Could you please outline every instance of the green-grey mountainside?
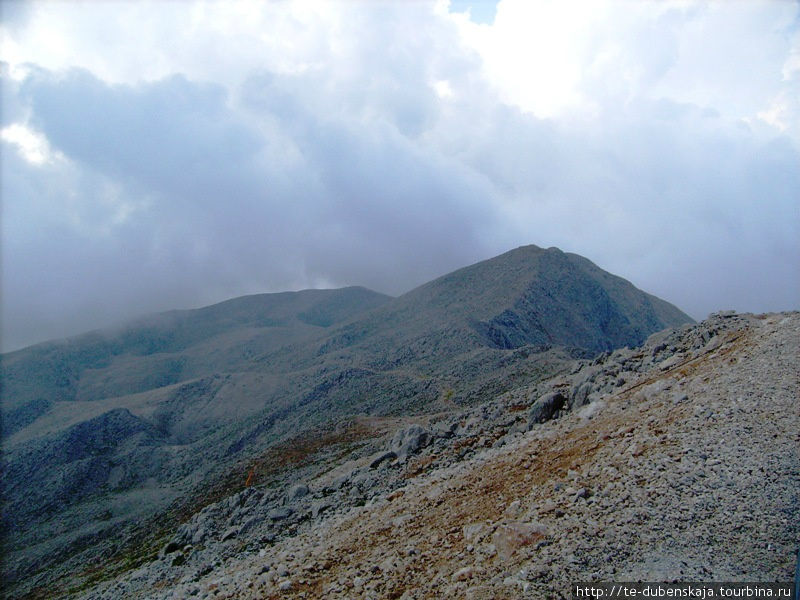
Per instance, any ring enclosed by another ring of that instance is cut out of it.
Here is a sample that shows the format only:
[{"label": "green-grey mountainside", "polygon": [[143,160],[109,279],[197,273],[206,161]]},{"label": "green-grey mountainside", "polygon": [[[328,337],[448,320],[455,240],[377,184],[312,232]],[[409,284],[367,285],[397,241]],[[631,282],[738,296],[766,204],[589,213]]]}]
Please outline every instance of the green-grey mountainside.
[{"label": "green-grey mountainside", "polygon": [[175,513],[175,506],[199,508],[218,482],[307,431],[328,431],[354,415],[404,415],[437,411],[480,401],[508,389],[542,379],[564,369],[570,359],[641,343],[655,331],[692,321],[686,314],[576,255],[527,246],[448,274],[395,299],[358,287],[249,296],[190,311],[176,311],[142,319],[113,331],[94,332],[64,341],[44,343],[2,356],[2,399],[5,499],[2,524],[8,545],[2,580],[30,589],[53,583],[53,564],[78,565],[99,556],[117,558],[142,525]]}]

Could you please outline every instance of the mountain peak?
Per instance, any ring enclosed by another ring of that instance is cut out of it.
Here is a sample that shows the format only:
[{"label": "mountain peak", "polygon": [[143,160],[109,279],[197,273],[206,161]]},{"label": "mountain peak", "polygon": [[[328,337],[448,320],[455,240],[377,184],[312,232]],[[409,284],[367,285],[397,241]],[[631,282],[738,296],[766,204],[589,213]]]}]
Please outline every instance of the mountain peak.
[{"label": "mountain peak", "polygon": [[[266,486],[267,475],[305,468],[305,442],[284,447],[288,440],[311,440],[338,453],[358,448],[363,435],[339,428],[354,419],[419,416],[482,403],[516,387],[530,385],[572,367],[572,359],[642,342],[655,331],[692,320],[675,307],[643,292],[578,255],[530,244],[449,273],[394,299],[361,287],[250,295],[193,310],[173,311],[148,317],[114,330],[78,336],[63,344],[43,344],[2,356],[4,452],[8,467],[6,531],[13,531],[17,583],[35,580],[36,570],[59,569],[65,555],[84,565],[122,531],[134,537],[141,519],[166,518],[170,501],[196,507],[197,498],[220,497],[235,473],[236,486],[242,486],[241,465],[262,466],[256,480]],[[114,523],[95,535],[98,509],[114,516]],[[81,540],[94,539],[84,554]],[[53,524],[67,522],[54,536]]]}]

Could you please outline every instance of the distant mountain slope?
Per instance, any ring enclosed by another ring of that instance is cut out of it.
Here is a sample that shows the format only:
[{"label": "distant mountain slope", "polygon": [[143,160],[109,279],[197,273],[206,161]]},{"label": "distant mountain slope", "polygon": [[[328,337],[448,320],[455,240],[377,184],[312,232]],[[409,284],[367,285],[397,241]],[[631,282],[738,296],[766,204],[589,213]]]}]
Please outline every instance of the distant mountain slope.
[{"label": "distant mountain slope", "polygon": [[319,341],[311,341],[319,354],[331,353],[341,348],[353,348],[386,367],[417,363],[425,364],[428,370],[447,359],[478,349],[515,349],[523,346],[576,348],[593,353],[640,344],[654,331],[692,321],[690,317],[672,305],[637,289],[629,282],[604,271],[583,257],[553,248],[544,249],[531,245],[513,250],[502,255],[450,273],[386,303],[368,315],[334,330]]},{"label": "distant mountain slope", "polygon": [[61,341],[48,342],[2,355],[4,431],[8,434],[24,427],[46,411],[54,402],[83,400],[90,401],[147,391],[221,371],[234,370],[254,354],[318,335],[325,328],[350,319],[387,301],[391,298],[359,286],[334,290],[314,290],[245,296],[199,309],[174,311],[145,317],[115,330],[97,331]]},{"label": "distant mountain slope", "polygon": [[569,361],[621,346],[639,344],[652,332],[692,320],[682,312],[576,255],[529,245],[449,274],[394,299],[360,287],[242,297],[201,309],[154,315],[112,331],[95,332],[64,341],[41,344],[2,356],[4,461],[9,497],[3,513],[3,530],[12,533],[10,551],[18,562],[9,576],[13,580],[38,572],[45,578],[48,564],[83,552],[99,552],[108,536],[116,536],[134,521],[163,512],[171,501],[204,495],[213,481],[230,478],[230,474],[281,442],[354,415],[403,415],[443,410],[480,401],[517,386],[533,383],[568,367]]}]

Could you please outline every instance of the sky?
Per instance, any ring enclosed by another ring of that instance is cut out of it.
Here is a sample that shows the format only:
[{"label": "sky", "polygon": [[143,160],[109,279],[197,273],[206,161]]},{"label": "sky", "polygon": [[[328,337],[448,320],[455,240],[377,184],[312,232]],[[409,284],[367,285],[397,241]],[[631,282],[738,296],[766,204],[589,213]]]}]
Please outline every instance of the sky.
[{"label": "sky", "polygon": [[800,308],[800,3],[788,1],[675,2],[502,0],[495,2],[402,0],[301,2],[73,1],[0,2],[2,265],[2,349],[6,351],[164,310],[197,307],[244,294],[359,284],[395,296],[447,272],[528,243],[575,252],[699,318],[722,309],[760,312]]}]

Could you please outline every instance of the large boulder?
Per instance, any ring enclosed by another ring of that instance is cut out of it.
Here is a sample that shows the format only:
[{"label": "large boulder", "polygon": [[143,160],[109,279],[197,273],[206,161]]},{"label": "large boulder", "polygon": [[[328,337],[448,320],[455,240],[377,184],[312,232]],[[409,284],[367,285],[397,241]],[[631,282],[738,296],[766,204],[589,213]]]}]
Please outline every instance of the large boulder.
[{"label": "large boulder", "polygon": [[529,428],[536,424],[541,423],[551,419],[564,407],[568,399],[560,392],[551,392],[539,398],[531,407],[529,411],[528,418]]},{"label": "large boulder", "polygon": [[548,530],[545,525],[538,523],[528,523],[512,522],[498,526],[492,536],[492,541],[494,544],[499,558],[504,561],[509,560],[520,548],[534,544],[544,539],[548,534]]},{"label": "large boulder", "polygon": [[416,423],[406,428],[396,432],[391,444],[391,449],[397,456],[399,462],[403,462],[407,459],[409,455],[416,453],[431,443],[432,439],[432,435],[425,429]]},{"label": "large boulder", "polygon": [[295,485],[290,488],[286,494],[287,501],[292,502],[296,501],[308,495],[310,491],[307,485],[301,483]]}]

